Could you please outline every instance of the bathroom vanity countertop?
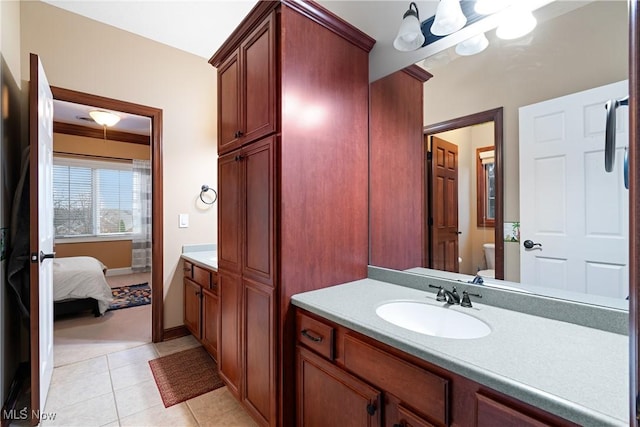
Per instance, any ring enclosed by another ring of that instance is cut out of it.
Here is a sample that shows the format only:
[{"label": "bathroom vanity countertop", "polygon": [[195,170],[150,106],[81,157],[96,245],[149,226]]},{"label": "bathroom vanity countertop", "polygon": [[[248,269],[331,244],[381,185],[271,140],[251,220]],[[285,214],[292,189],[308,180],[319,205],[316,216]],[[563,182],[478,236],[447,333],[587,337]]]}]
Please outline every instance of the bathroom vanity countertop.
[{"label": "bathroom vanity countertop", "polygon": [[217,251],[196,251],[183,253],[181,255],[182,258],[199,266],[205,268],[215,271],[217,271],[218,267],[217,260]]},{"label": "bathroom vanity countertop", "polygon": [[378,317],[375,311],[378,306],[389,301],[414,300],[442,306],[433,293],[371,279],[365,279],[292,296],[293,304],[358,332],[527,403],[584,426],[624,426],[629,424],[629,356],[629,341],[627,336],[478,303],[472,297],[473,308],[452,306],[448,308],[472,315],[486,322],[493,331],[487,336],[475,339],[452,339],[429,336],[398,327]]}]

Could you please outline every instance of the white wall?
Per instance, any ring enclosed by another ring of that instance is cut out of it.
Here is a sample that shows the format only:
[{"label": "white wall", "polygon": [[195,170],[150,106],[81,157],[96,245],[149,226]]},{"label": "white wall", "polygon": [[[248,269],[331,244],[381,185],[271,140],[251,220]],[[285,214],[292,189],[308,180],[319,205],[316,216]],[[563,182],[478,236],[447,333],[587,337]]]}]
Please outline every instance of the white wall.
[{"label": "white wall", "polygon": [[[205,210],[197,202],[201,185],[206,184],[217,189],[216,71],[202,58],[167,46],[63,10],[41,2],[21,2],[21,43],[22,79],[28,80],[28,58],[30,51],[39,55],[51,85],[163,109],[163,123],[164,279],[164,328],[183,325],[183,289],[180,259],[181,247],[185,244],[217,242],[217,204]],[[178,228],[178,213],[188,213],[190,217],[190,228]]]}]

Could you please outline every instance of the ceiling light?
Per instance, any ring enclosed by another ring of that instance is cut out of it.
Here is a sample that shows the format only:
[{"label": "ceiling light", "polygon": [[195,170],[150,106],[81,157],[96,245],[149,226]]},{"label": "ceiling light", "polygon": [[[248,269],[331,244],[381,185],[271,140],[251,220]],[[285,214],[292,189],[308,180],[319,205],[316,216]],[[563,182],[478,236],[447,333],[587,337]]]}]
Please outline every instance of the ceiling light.
[{"label": "ceiling light", "polygon": [[[394,48],[400,51],[410,51],[418,49],[423,45],[425,38],[422,32],[419,18],[419,14],[417,6],[414,2],[411,2],[408,10],[404,13],[402,22],[398,34],[393,43]],[[413,7],[416,10],[412,10]]]},{"label": "ceiling light", "polygon": [[457,44],[455,50],[458,55],[464,56],[468,56],[476,54],[481,52],[487,48],[489,42],[484,33],[481,33]]},{"label": "ceiling light", "polygon": [[530,11],[521,7],[513,7],[504,13],[502,22],[496,30],[496,34],[499,38],[507,40],[515,39],[524,36],[533,30],[537,24],[537,20]]},{"label": "ceiling light", "polygon": [[436,12],[434,21],[431,27],[431,33],[438,36],[445,36],[453,33],[461,29],[465,26],[467,19],[462,11],[459,0],[440,0]]},{"label": "ceiling light", "polygon": [[102,126],[109,127],[113,126],[120,121],[120,117],[114,113],[102,110],[93,110],[88,113],[94,121],[98,124]]},{"label": "ceiling light", "polygon": [[489,15],[497,12],[509,6],[512,1],[510,0],[476,0],[474,7],[475,12],[482,15]]}]

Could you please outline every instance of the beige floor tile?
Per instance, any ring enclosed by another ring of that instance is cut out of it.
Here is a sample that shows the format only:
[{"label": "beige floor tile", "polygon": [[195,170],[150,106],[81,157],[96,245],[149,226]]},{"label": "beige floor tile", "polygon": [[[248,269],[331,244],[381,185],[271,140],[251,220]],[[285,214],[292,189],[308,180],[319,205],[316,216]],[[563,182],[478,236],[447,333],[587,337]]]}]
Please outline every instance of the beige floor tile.
[{"label": "beige floor tile", "polygon": [[113,389],[116,390],[124,388],[154,379],[148,360],[142,362],[134,363],[110,370]]},{"label": "beige floor tile", "polygon": [[94,374],[108,372],[107,360],[106,356],[100,356],[98,357],[54,368],[52,378],[52,385],[62,382],[72,382]]},{"label": "beige floor tile", "polygon": [[256,425],[241,405],[231,394],[225,386],[210,392],[189,400],[186,402],[197,421],[199,426],[254,426]]},{"label": "beige floor tile", "polygon": [[154,344],[157,352],[160,357],[175,353],[181,351],[200,346],[201,344],[191,335],[183,337]]},{"label": "beige floor tile", "polygon": [[114,391],[117,408],[120,420],[131,415],[161,404],[164,408],[161,397],[154,380],[150,380],[125,388]]},{"label": "beige floor tile", "polygon": [[71,382],[67,382],[61,381],[51,385],[45,407],[45,412],[57,412],[62,408],[100,396],[113,392],[109,372],[104,372],[96,374],[88,375]]},{"label": "beige floor tile", "polygon": [[107,394],[86,400],[55,410],[55,417],[41,422],[42,427],[51,426],[80,426],[85,427],[94,426],[98,427],[110,423],[117,422],[118,418],[113,393]]},{"label": "beige floor tile", "polygon": [[110,423],[99,426],[101,427],[120,427],[120,425],[119,421],[115,421]]},{"label": "beige floor tile", "polygon": [[107,355],[110,371],[124,366],[143,362],[147,362],[158,357],[158,355],[153,344],[149,343],[141,346],[113,353]]},{"label": "beige floor tile", "polygon": [[120,426],[148,426],[159,427],[163,426],[174,427],[178,426],[183,427],[198,426],[198,424],[185,404],[183,403],[166,408],[161,404],[145,410],[120,419]]}]

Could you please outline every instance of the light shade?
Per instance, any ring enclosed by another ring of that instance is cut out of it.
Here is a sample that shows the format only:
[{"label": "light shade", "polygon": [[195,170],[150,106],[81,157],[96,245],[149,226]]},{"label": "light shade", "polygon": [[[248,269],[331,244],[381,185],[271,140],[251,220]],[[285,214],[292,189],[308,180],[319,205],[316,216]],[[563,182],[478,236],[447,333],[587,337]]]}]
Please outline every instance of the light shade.
[{"label": "light shade", "polygon": [[[425,38],[422,32],[417,5],[411,1],[409,9],[405,12],[398,34],[394,40],[393,44],[394,48],[400,51],[410,51],[418,49],[423,45]],[[412,10],[413,7],[416,10]]]},{"label": "light shade", "polygon": [[93,110],[88,113],[94,121],[100,125],[110,127],[114,125],[120,121],[120,117],[114,113],[102,110]]},{"label": "light shade", "polygon": [[436,11],[435,18],[430,30],[432,34],[439,36],[445,36],[453,33],[461,29],[465,26],[467,19],[462,11],[459,0],[440,0]]},{"label": "light shade", "polygon": [[523,36],[531,32],[537,26],[537,20],[530,11],[521,7],[513,7],[505,13],[502,21],[496,30],[496,34],[499,38],[507,40],[515,39]]},{"label": "light shade", "polygon": [[475,12],[482,15],[489,15],[497,12],[505,8],[511,4],[513,0],[476,0],[474,7]]},{"label": "light shade", "polygon": [[476,54],[481,52],[487,48],[489,42],[484,33],[481,33],[457,44],[455,50],[458,55],[464,56],[468,56]]}]

